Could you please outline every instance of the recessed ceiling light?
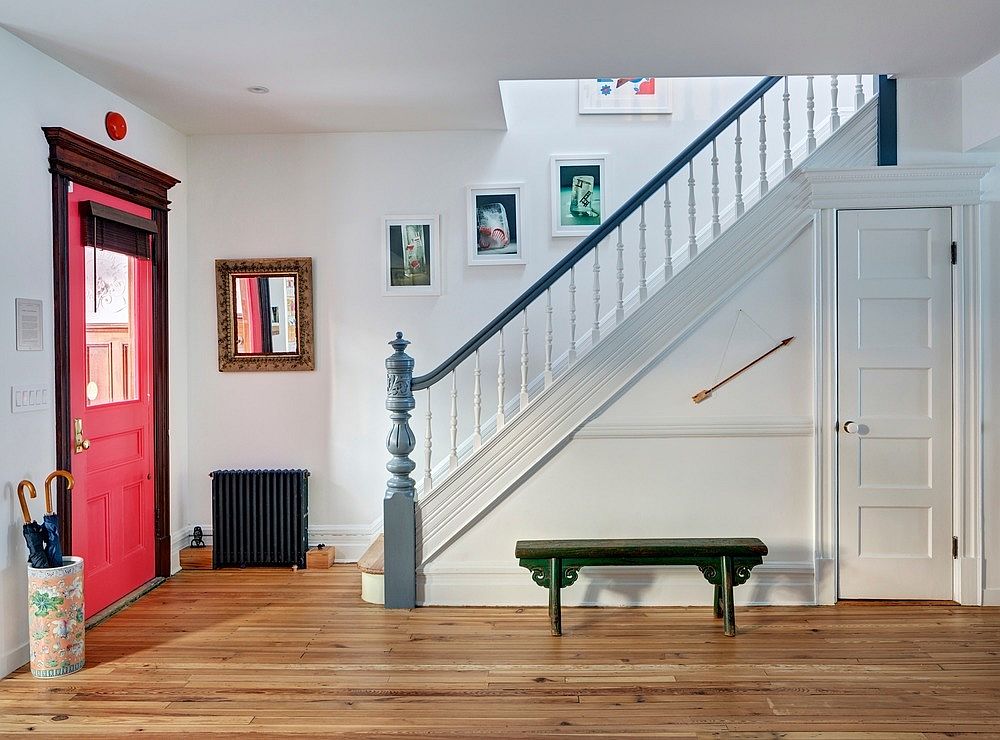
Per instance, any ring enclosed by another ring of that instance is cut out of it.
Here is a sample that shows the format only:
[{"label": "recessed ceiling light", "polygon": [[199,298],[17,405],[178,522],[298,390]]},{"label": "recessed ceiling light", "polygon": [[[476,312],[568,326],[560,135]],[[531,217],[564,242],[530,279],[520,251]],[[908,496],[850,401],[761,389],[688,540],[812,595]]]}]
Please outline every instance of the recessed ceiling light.
[{"label": "recessed ceiling light", "polygon": [[254,85],[246,88],[248,92],[256,94],[266,94],[270,92],[269,88],[265,86],[259,85]]}]

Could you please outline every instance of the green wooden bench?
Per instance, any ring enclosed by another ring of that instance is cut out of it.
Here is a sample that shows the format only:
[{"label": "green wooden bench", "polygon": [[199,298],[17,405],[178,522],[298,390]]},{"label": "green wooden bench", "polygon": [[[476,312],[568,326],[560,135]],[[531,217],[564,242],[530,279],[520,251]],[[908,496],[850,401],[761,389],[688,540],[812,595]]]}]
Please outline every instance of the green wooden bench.
[{"label": "green wooden bench", "polygon": [[753,567],[761,563],[768,550],[761,540],[754,538],[684,538],[680,539],[589,540],[530,540],[517,542],[515,552],[521,566],[528,569],[534,582],[549,590],[549,612],[552,634],[561,636],[561,588],[572,584],[577,580],[580,568],[590,566],[633,566],[678,565],[697,566],[707,581],[715,586],[713,606],[715,617],[723,617],[725,635],[732,636],[736,634],[733,587],[746,582]]}]

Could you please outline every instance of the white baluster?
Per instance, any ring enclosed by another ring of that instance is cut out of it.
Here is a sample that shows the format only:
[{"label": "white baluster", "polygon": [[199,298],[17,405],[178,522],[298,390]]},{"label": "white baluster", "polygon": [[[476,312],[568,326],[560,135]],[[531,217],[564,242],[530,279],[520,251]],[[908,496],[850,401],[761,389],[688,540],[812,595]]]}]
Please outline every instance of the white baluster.
[{"label": "white baluster", "polygon": [[502,327],[499,332],[498,371],[497,375],[498,399],[496,428],[498,432],[504,427],[505,421],[505,370],[504,365],[505,353]]},{"label": "white baluster", "polygon": [[741,125],[739,117],[736,121],[735,152],[735,186],[736,190],[735,203],[735,214],[737,219],[743,215],[745,208],[742,188],[743,184],[742,147]]},{"label": "white baluster", "polygon": [[840,125],[840,118],[838,104],[838,75],[831,75],[831,113],[830,117],[831,133],[839,129]]},{"label": "white baluster", "polygon": [[669,194],[669,181],[664,183],[664,206],[665,226],[664,230],[665,246],[664,283],[671,278],[673,274],[672,253],[672,236],[671,213],[671,204]]},{"label": "white baluster", "polygon": [[481,398],[481,374],[479,349],[477,348],[475,352],[474,381],[473,399],[474,421],[473,444],[473,451],[478,450],[482,445],[481,420],[482,399]]},{"label": "white baluster", "polygon": [[712,145],[712,156],[711,160],[712,174],[711,190],[712,206],[712,219],[711,217],[713,239],[718,237],[721,232],[721,226],[719,212],[719,180],[718,167],[719,161],[717,151],[717,142],[713,138]]},{"label": "white baluster", "polygon": [[452,378],[450,420],[450,442],[449,471],[454,471],[458,466],[457,444],[458,434],[458,410],[457,373],[454,369],[451,374]]},{"label": "white baluster", "polygon": [[815,113],[814,76],[807,76],[807,141],[808,153],[812,153],[815,149],[817,144],[814,125]]},{"label": "white baluster", "polygon": [[544,388],[548,388],[551,384],[553,380],[552,363],[553,323],[552,319],[553,311],[551,296],[551,288],[546,288],[546,325],[545,348],[545,361],[543,378],[544,384]]},{"label": "white baluster", "polygon": [[529,333],[527,308],[522,311],[523,319],[522,337],[521,352],[521,371],[520,402],[519,409],[522,410],[527,407],[529,402],[528,389],[528,362],[529,356],[528,343]]},{"label": "white baluster", "polygon": [[863,81],[863,75],[856,75],[855,96],[855,109],[858,110],[866,103]]},{"label": "white baluster", "polygon": [[430,392],[430,387],[428,387],[426,398],[427,405],[426,414],[426,426],[424,446],[424,466],[423,493],[426,494],[430,492],[433,486],[432,473],[432,416]]},{"label": "white baluster", "polygon": [[689,229],[688,244],[689,260],[694,259],[698,251],[696,231],[696,215],[695,182],[693,164],[693,158],[689,163],[689,169],[688,188],[689,192],[688,203],[688,213]]},{"label": "white baluster", "polygon": [[594,248],[593,283],[593,297],[594,319],[592,330],[592,346],[596,346],[600,339],[600,275],[599,252],[599,243]]},{"label": "white baluster", "polygon": [[570,272],[569,293],[570,338],[568,356],[569,363],[572,364],[577,359],[576,336],[577,327],[576,308],[576,294],[575,271],[575,266],[572,266]]},{"label": "white baluster", "polygon": [[788,77],[784,76],[784,88],[782,97],[783,105],[783,119],[782,124],[784,147],[783,166],[784,176],[790,174],[793,168],[793,162],[791,154],[791,144],[790,113],[789,104],[790,96],[788,88]]},{"label": "white baluster", "polygon": [[759,193],[761,198],[766,195],[769,187],[767,177],[766,161],[767,157],[766,153],[767,149],[766,142],[766,116],[764,102],[764,97],[760,98],[760,113],[759,117],[760,131],[759,138],[760,168]]},{"label": "white baluster", "polygon": [[643,202],[640,207],[639,242],[638,248],[639,252],[639,298],[640,302],[644,302],[648,296],[646,274],[647,269],[646,260],[646,236],[645,205]]},{"label": "white baluster", "polygon": [[622,236],[622,227],[620,224],[617,229],[617,234],[618,238],[617,245],[617,258],[616,267],[617,289],[616,316],[616,324],[621,322],[624,317],[624,262],[623,258],[624,246]]}]

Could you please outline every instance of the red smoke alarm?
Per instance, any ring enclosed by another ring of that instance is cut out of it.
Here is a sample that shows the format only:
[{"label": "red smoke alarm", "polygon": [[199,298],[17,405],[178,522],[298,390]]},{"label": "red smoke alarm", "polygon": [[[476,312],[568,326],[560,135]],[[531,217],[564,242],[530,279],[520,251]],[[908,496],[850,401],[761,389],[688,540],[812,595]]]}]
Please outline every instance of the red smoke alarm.
[{"label": "red smoke alarm", "polygon": [[123,115],[114,111],[109,111],[106,115],[105,122],[106,130],[109,137],[115,141],[119,141],[125,138],[127,131],[127,124]]}]

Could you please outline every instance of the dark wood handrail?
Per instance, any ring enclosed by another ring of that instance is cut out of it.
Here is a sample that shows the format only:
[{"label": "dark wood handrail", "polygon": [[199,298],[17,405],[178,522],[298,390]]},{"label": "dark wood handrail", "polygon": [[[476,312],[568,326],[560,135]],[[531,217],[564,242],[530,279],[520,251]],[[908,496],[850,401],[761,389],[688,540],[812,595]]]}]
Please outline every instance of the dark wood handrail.
[{"label": "dark wood handrail", "polygon": [[412,390],[417,391],[430,387],[445,377],[550,287],[619,226],[669,180],[690,163],[692,159],[730,126],[780,80],[782,76],[769,76],[764,78],[607,219],[486,326],[441,364],[429,373],[412,378]]}]

